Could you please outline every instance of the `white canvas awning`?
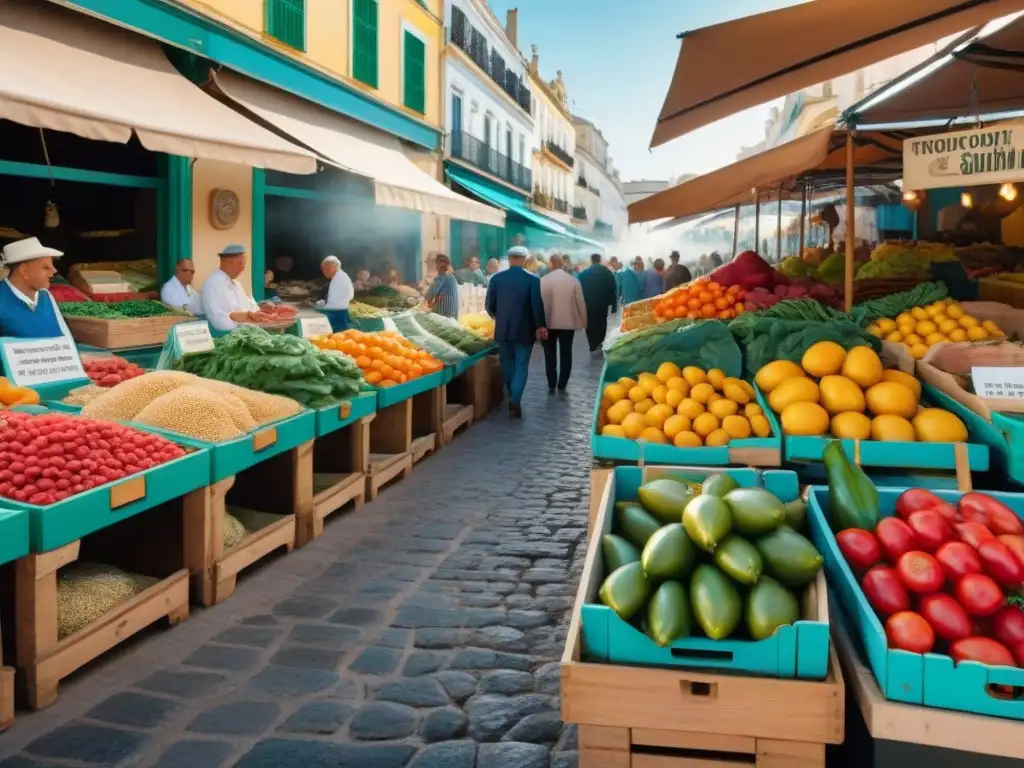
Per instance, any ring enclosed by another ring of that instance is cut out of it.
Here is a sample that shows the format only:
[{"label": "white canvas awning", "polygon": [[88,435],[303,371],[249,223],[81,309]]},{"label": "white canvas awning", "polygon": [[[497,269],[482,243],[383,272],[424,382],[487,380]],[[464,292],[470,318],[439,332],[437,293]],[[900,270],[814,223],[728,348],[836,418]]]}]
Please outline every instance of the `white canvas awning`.
[{"label": "white canvas awning", "polygon": [[248,113],[266,122],[304,147],[314,151],[331,164],[345,171],[365,177],[373,183],[376,204],[447,216],[461,220],[502,227],[505,221],[505,212],[459,195],[416,166],[403,152],[398,139],[301,98],[273,88],[238,74],[222,71],[214,75],[214,85],[222,95]]},{"label": "white canvas awning", "polygon": [[72,133],[88,139],[127,143],[134,132],[148,150],[196,158],[212,159],[300,174],[314,173],[318,164],[315,155],[286,141],[215,100],[178,73],[162,51],[160,43],[133,32],[39,0],[0,0],[0,117],[25,125]]}]

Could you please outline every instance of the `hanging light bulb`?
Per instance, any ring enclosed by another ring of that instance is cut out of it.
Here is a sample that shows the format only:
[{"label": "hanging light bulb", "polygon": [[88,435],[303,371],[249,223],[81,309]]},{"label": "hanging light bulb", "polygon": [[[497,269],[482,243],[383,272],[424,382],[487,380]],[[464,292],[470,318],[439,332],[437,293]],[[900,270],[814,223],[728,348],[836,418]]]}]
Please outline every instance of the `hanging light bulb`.
[{"label": "hanging light bulb", "polygon": [[968,192],[963,192],[960,197],[960,204],[963,208],[968,209],[973,208],[973,199],[972,195]]},{"label": "hanging light bulb", "polygon": [[998,193],[1000,197],[1009,202],[1014,201],[1018,195],[1018,191],[1014,184],[1010,183],[1005,183],[1001,185]]},{"label": "hanging light bulb", "polygon": [[902,194],[902,201],[904,206],[909,210],[913,212],[918,211],[922,203],[922,196],[917,190],[904,190]]}]

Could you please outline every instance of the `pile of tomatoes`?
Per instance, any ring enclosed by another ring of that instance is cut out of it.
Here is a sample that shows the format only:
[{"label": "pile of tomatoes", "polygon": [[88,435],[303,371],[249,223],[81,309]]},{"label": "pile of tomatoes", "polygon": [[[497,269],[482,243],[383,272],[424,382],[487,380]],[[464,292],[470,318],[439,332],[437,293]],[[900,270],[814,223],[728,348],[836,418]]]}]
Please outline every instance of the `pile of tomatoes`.
[{"label": "pile of tomatoes", "polygon": [[94,384],[101,387],[112,387],[124,381],[142,375],[146,372],[138,365],[116,356],[86,359],[82,361],[84,370]]},{"label": "pile of tomatoes", "polygon": [[848,563],[859,577],[866,599],[884,622],[889,647],[914,653],[945,652],[956,662],[974,661],[994,666],[1024,666],[1024,612],[1020,595],[1024,582],[1024,524],[1010,508],[982,493],[965,493],[955,506],[926,490],[912,489],[901,494],[896,503],[895,516],[881,519],[874,530],[848,529],[837,534],[837,542]]},{"label": "pile of tomatoes", "polygon": [[655,301],[653,309],[655,315],[661,322],[680,318],[697,319],[706,318],[730,319],[738,316],[744,312],[745,291],[739,285],[726,288],[705,278],[697,280],[666,293]]}]

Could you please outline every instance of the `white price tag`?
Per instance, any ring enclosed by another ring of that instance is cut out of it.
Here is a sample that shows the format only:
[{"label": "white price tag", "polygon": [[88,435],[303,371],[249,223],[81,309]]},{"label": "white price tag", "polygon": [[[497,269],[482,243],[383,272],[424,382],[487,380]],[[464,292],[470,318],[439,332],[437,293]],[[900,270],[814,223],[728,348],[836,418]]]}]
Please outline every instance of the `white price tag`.
[{"label": "white price tag", "polygon": [[976,396],[984,398],[1007,398],[1024,400],[1024,368],[1018,367],[975,367],[970,370]]},{"label": "white price tag", "polygon": [[308,338],[312,336],[329,335],[333,332],[329,319],[325,316],[321,314],[299,317],[299,322],[301,334],[304,338]]},{"label": "white price tag", "polygon": [[59,338],[26,340],[7,338],[2,339],[5,368],[8,378],[17,386],[31,387],[87,378],[76,346],[70,338],[60,336]]},{"label": "white price tag", "polygon": [[204,321],[195,321],[193,322],[181,323],[173,327],[181,355],[211,351],[215,347],[208,323]]}]

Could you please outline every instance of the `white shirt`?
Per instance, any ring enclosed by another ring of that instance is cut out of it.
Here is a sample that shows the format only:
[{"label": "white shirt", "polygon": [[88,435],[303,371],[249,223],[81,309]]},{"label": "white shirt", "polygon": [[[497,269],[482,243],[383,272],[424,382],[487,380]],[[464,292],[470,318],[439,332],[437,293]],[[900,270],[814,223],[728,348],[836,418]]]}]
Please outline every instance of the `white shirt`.
[{"label": "white shirt", "polygon": [[53,305],[53,309],[63,336],[67,338],[73,342],[73,338],[58,307],[56,302],[52,295],[49,291],[37,292],[35,299],[31,299],[20,291],[13,283],[5,279],[14,296],[25,304],[34,312],[37,307],[40,295],[44,294]]},{"label": "white shirt", "polygon": [[187,286],[183,285],[176,276],[172,276],[164,285],[161,290],[160,295],[161,301],[165,304],[175,309],[187,309],[196,293],[191,285]]},{"label": "white shirt", "polygon": [[326,300],[321,300],[317,304],[325,309],[340,310],[347,310],[355,292],[353,283],[349,276],[340,267],[331,279]]},{"label": "white shirt", "polygon": [[222,270],[218,269],[205,280],[200,293],[201,299],[197,307],[213,328],[223,332],[234,330],[238,325],[230,317],[230,313],[258,311],[258,305],[238,281],[231,278]]}]

